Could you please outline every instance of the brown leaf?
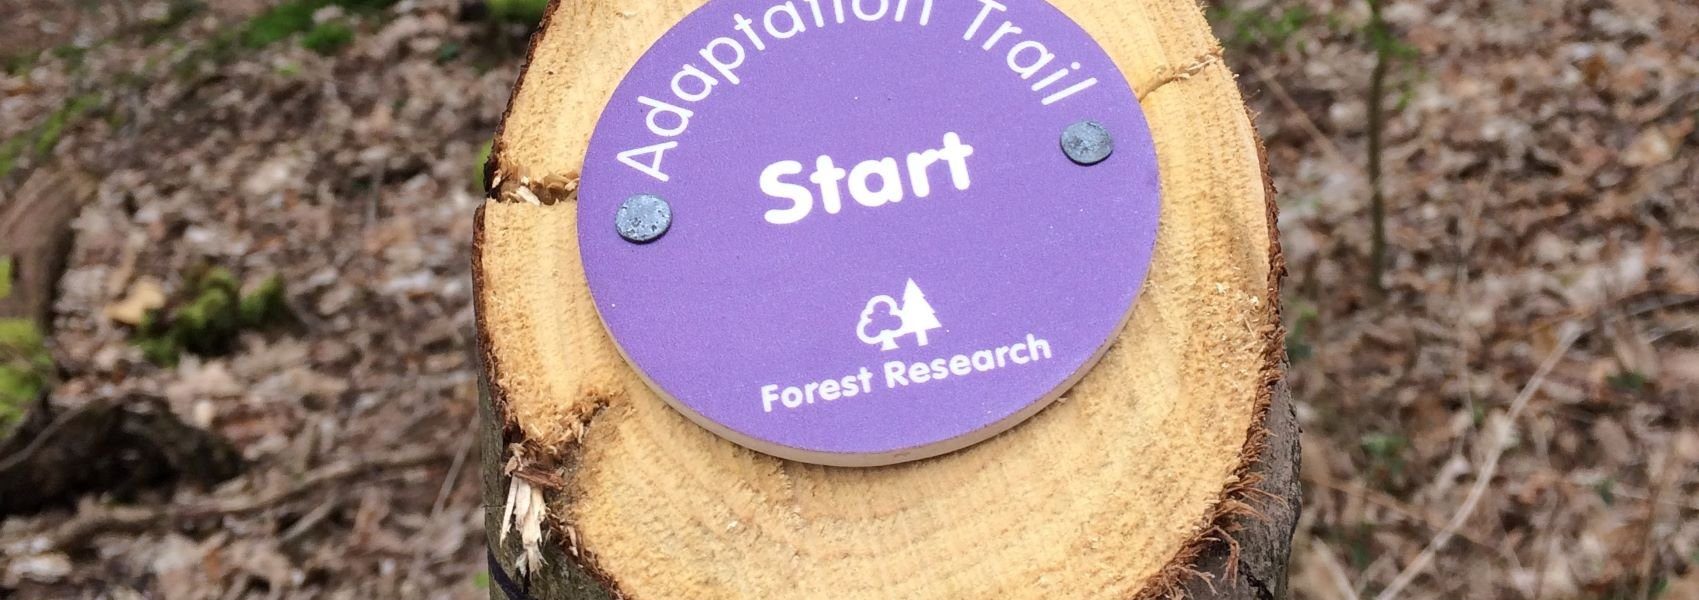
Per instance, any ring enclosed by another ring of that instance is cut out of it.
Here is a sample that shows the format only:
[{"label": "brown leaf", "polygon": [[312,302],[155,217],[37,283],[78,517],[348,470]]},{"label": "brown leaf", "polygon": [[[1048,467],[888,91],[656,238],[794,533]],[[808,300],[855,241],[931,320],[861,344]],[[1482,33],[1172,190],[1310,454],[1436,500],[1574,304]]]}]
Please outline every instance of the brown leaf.
[{"label": "brown leaf", "polygon": [[155,279],[148,277],[142,277],[132,284],[125,298],[104,308],[103,315],[109,320],[137,327],[145,320],[148,311],[164,307],[166,298],[162,285]]},{"label": "brown leaf", "polygon": [[1659,165],[1668,162],[1674,158],[1675,147],[1660,129],[1656,127],[1649,127],[1640,133],[1623,152],[1622,156],[1624,164],[1636,167],[1646,167]]}]

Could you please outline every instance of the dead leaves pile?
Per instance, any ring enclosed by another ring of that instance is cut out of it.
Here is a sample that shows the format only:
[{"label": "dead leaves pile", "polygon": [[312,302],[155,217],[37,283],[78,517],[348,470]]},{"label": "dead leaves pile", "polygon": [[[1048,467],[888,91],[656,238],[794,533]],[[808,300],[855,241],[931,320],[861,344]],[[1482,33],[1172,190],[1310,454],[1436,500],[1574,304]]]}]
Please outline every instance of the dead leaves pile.
[{"label": "dead leaves pile", "polygon": [[[0,522],[0,594],[26,597],[305,598],[484,598],[482,515],[473,439],[477,383],[468,354],[471,317],[467,248],[473,211],[483,196],[474,177],[476,156],[493,131],[519,64],[525,31],[457,19],[459,1],[423,0],[352,20],[358,33],[350,47],[326,57],[284,41],[259,49],[214,47],[209,41],[253,15],[264,3],[214,3],[160,40],[111,34],[113,29],[80,32],[76,39],[97,40],[71,60],[51,51],[24,72],[0,76],[0,136],[12,137],[52,114],[69,97],[92,92],[100,105],[90,118],[69,125],[51,155],[18,163],[23,171],[73,164],[100,176],[100,192],[75,223],[76,239],[58,301],[54,356],[68,376],[55,393],[55,401],[124,397],[133,392],[161,398],[183,421],[213,430],[237,444],[250,464],[247,473],[213,490],[182,489],[125,502],[87,497],[79,507]],[[191,274],[212,266],[229,270],[246,291],[277,275],[285,285],[290,327],[239,332],[226,357],[185,353],[174,367],[147,360],[132,339],[139,324],[183,294]],[[171,2],[153,2],[63,6],[68,10],[162,12]],[[78,23],[123,22],[119,14]]]},{"label": "dead leaves pile", "polygon": [[[1699,98],[1699,5],[1641,0],[1600,3],[1552,0],[1515,5],[1414,0],[1387,2],[1387,18],[1417,57],[1395,69],[1387,99],[1386,174],[1390,255],[1386,297],[1377,299],[1366,284],[1369,245],[1366,100],[1372,55],[1361,33],[1367,10],[1358,2],[1225,2],[1234,9],[1275,14],[1301,5],[1312,15],[1292,37],[1228,51],[1230,65],[1262,64],[1241,81],[1267,140],[1282,207],[1281,229],[1291,273],[1286,296],[1294,388],[1305,428],[1306,510],[1295,555],[1293,585],[1306,598],[1380,597],[1401,578],[1409,581],[1399,598],[1681,598],[1699,570],[1699,247]],[[1461,510],[1499,440],[1509,444],[1485,492],[1432,564],[1412,566]],[[1536,388],[1520,418],[1509,419],[1512,401],[1531,382]],[[1550,356],[1557,361],[1549,376],[1534,382],[1537,367]],[[1566,326],[1582,332],[1572,349],[1560,347]]]}]

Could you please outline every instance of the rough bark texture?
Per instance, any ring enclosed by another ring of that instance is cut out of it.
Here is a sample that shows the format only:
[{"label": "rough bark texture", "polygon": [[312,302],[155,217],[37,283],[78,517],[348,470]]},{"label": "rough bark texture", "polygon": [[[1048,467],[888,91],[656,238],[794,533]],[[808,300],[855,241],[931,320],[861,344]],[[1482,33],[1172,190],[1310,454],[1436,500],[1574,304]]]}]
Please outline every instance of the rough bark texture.
[{"label": "rough bark texture", "polygon": [[509,581],[522,588],[521,594],[531,599],[612,600],[619,597],[590,569],[563,550],[564,545],[557,543],[544,543],[543,570],[529,577],[521,577],[515,566],[521,563],[521,548],[517,535],[510,535],[503,543],[501,529],[511,479],[505,472],[506,455],[503,431],[499,424],[504,421],[496,412],[484,383],[480,381],[480,445],[487,544],[493,556],[490,592],[491,600],[525,600],[510,596],[498,582]]},{"label": "rough bark texture", "polygon": [[1289,392],[1282,381],[1275,391],[1266,422],[1268,436],[1254,472],[1259,479],[1245,499],[1252,511],[1231,516],[1219,525],[1227,535],[1211,541],[1193,564],[1199,575],[1186,582],[1185,591],[1189,597],[1270,600],[1287,598],[1287,568],[1291,541],[1301,509],[1299,428]]}]

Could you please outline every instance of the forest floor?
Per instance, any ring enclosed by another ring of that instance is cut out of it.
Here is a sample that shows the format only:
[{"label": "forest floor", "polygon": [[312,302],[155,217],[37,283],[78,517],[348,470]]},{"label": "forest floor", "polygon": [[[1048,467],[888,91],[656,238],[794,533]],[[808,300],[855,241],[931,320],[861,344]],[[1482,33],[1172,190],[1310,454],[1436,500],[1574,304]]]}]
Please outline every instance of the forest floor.
[{"label": "forest floor", "polygon": [[[469,217],[481,200],[479,164],[522,60],[526,26],[491,22],[455,0],[140,1],[0,0],[0,199],[47,175],[86,178],[99,190],[74,223],[74,248],[57,299],[52,349],[61,373],[55,401],[159,397],[178,417],[231,439],[248,463],[243,475],[209,490],[191,486],[85,497],[74,505],[0,521],[0,598],[487,598],[474,437],[476,380],[470,354]],[[1209,8],[1265,139],[1280,198],[1292,384],[1304,429],[1305,508],[1294,552],[1292,587],[1301,598],[1665,598],[1699,598],[1699,5],[1651,0],[1505,2],[1397,0],[1384,9],[1391,36],[1375,36],[1366,2],[1233,0]],[[227,270],[250,292],[281,279],[291,317],[198,353],[138,343],[137,311],[188,304],[211,268]],[[1389,59],[1380,132],[1388,250],[1382,292],[1371,285],[1370,78],[1378,54]]]}]

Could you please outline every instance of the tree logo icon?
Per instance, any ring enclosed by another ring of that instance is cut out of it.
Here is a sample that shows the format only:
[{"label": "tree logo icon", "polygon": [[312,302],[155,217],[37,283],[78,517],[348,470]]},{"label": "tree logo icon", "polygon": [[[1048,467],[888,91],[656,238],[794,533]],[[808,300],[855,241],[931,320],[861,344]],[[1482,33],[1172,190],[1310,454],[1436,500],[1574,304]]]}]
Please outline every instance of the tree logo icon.
[{"label": "tree logo icon", "polygon": [[860,340],[869,345],[878,345],[883,352],[898,349],[897,339],[911,334],[915,336],[917,348],[929,345],[928,332],[942,327],[932,307],[917,284],[911,278],[906,284],[900,305],[894,297],[881,295],[871,298],[862,312],[857,327],[857,334]]}]

